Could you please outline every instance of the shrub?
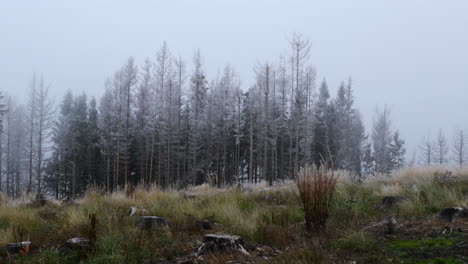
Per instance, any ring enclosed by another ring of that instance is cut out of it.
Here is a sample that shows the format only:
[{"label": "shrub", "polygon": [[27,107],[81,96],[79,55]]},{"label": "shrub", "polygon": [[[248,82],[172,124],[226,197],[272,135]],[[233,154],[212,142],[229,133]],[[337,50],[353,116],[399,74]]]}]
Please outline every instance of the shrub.
[{"label": "shrub", "polygon": [[319,168],[312,166],[306,166],[300,169],[297,179],[297,185],[299,190],[299,194],[303,205],[305,216],[306,226],[309,231],[314,230],[325,229],[326,221],[329,215],[333,200],[337,179],[333,173],[333,171],[328,169],[324,164]]}]

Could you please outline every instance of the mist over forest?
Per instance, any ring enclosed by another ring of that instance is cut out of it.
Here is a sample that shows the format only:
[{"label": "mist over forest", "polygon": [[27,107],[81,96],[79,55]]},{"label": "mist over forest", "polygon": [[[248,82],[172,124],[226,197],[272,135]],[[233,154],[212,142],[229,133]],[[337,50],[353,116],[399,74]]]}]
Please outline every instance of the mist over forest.
[{"label": "mist over forest", "polygon": [[[423,137],[417,152],[407,155],[405,140],[392,122],[391,109],[387,105],[377,106],[372,127],[365,129],[361,112],[356,106],[352,77],[342,81],[335,94],[331,94],[326,77],[319,81],[310,57],[311,41],[300,33],[293,33],[285,44],[289,51],[265,62],[258,62],[254,68],[255,80],[246,90],[241,89],[241,80],[235,69],[228,63],[212,80],[208,79],[201,51],[196,50],[191,60],[185,60],[172,54],[168,45],[164,41],[153,58],[149,57],[140,65],[131,57],[105,81],[103,97],[97,98],[68,90],[59,102],[52,101],[49,91],[50,85],[42,74],[32,74],[28,99],[24,102],[2,93],[2,134],[1,155],[2,159],[1,186],[11,195],[18,196],[25,191],[49,192],[57,198],[72,197],[82,194],[91,186],[102,187],[109,191],[129,185],[154,184],[164,187],[180,187],[208,182],[219,187],[238,183],[267,181],[271,186],[274,182],[294,179],[301,167],[308,164],[320,167],[324,163],[333,168],[350,172],[357,182],[376,175],[391,173],[405,167],[443,165],[462,167],[468,162],[466,132],[462,130],[450,131],[456,136],[450,141],[441,128],[435,138]],[[191,63],[191,71],[186,70]]]},{"label": "mist over forest", "polygon": [[466,263],[468,259],[468,119],[467,115],[468,5],[463,1],[440,2],[399,0],[386,3],[364,1],[315,3],[268,1],[191,1],[163,2],[85,1],[73,3],[52,0],[41,3],[5,3],[0,9],[0,233],[0,263],[396,263]]}]

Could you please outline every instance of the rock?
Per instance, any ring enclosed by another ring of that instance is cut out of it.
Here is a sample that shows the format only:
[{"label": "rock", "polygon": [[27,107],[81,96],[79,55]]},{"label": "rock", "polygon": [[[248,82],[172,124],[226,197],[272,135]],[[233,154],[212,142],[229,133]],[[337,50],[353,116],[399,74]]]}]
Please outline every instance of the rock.
[{"label": "rock", "polygon": [[72,250],[82,250],[91,249],[92,247],[92,242],[89,240],[81,238],[73,238],[66,241],[63,246],[64,248]]},{"label": "rock", "polygon": [[22,241],[24,242],[15,243],[11,243],[7,244],[6,249],[9,254],[20,254],[23,256],[27,255],[28,251],[29,253],[29,249],[31,242],[29,241]]},{"label": "rock", "polygon": [[137,227],[141,229],[148,229],[155,228],[163,226],[168,226],[168,223],[164,218],[155,216],[141,216],[138,224]]},{"label": "rock", "polygon": [[407,198],[400,196],[384,196],[381,203],[381,207],[385,209],[390,209],[395,207],[402,202],[407,200]]},{"label": "rock", "polygon": [[395,232],[395,228],[397,223],[397,220],[392,216],[388,217],[387,216],[385,220],[387,229],[384,233],[386,235],[390,235],[394,233]]},{"label": "rock", "polygon": [[449,208],[444,208],[439,211],[436,216],[441,219],[451,222],[452,222],[453,219],[458,217],[461,218],[468,218],[468,208],[460,207],[451,207]]},{"label": "rock", "polygon": [[129,214],[129,216],[137,215],[142,216],[146,213],[147,213],[147,211],[144,207],[138,206],[133,206],[135,207],[130,207],[128,212]]},{"label": "rock", "polygon": [[203,243],[198,249],[196,253],[197,257],[208,252],[222,252],[237,251],[242,253],[246,255],[250,255],[244,248],[245,243],[237,236],[221,234],[209,234],[204,236]]}]

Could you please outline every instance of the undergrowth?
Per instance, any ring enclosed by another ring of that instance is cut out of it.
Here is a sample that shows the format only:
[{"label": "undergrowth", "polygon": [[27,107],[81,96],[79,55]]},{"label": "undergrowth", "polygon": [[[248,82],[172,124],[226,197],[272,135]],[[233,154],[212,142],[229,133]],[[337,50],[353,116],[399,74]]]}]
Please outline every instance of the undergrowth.
[{"label": "undergrowth", "polygon": [[[311,236],[305,232],[304,209],[296,185],[292,183],[271,187],[228,188],[218,189],[203,185],[180,191],[137,188],[131,198],[127,197],[124,192],[105,194],[99,190],[91,189],[73,204],[65,205],[53,200],[41,207],[31,206],[31,196],[17,200],[9,199],[3,195],[0,204],[0,264],[9,260],[5,250],[6,244],[28,240],[32,242],[29,256],[15,256],[16,261],[20,263],[96,263],[148,263],[166,261],[174,261],[179,257],[192,253],[200,245],[204,232],[221,232],[240,236],[250,245],[267,245],[284,250],[278,259],[287,263],[331,263],[336,254],[348,255],[368,263],[382,263],[386,261],[381,253],[381,242],[374,234],[362,231],[362,227],[381,220],[388,215],[393,215],[399,219],[409,219],[434,215],[441,207],[468,206],[468,174],[464,171],[455,172],[449,183],[439,184],[433,182],[433,172],[425,174],[420,171],[409,170],[387,180],[370,180],[364,183],[353,183],[345,179],[338,179],[325,224],[326,232]],[[170,224],[168,228],[150,231],[141,230],[136,227],[137,217],[128,217],[129,206],[143,206],[147,211],[146,215],[154,215],[166,218]],[[88,238],[93,231],[89,217],[96,214],[95,249],[85,254],[63,250],[62,245],[68,239],[75,237]],[[397,208],[382,210],[380,202],[385,195],[397,195],[407,198]],[[218,224],[212,230],[202,232],[196,228],[195,221],[205,218]],[[395,247],[419,246],[424,240],[394,242]],[[441,240],[436,246],[451,241]]]}]

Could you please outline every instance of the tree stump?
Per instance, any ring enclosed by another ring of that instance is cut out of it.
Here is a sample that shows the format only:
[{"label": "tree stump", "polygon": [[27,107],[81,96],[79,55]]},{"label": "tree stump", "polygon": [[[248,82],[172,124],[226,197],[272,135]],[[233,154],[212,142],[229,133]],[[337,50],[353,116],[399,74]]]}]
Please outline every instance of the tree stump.
[{"label": "tree stump", "polygon": [[37,193],[34,200],[29,204],[33,207],[40,207],[45,206],[48,202],[48,201],[45,196],[45,195],[41,193]]},{"label": "tree stump", "polygon": [[144,207],[138,206],[134,206],[130,207],[128,212],[129,214],[129,216],[137,215],[142,216],[146,213],[147,213],[147,211]]},{"label": "tree stump", "polygon": [[27,254],[29,251],[29,247],[31,243],[30,241],[22,241],[24,242],[15,243],[11,243],[7,244],[6,249],[9,254],[20,254],[23,256],[27,255]]},{"label": "tree stump", "polygon": [[68,240],[64,243],[63,247],[70,250],[87,250],[92,249],[92,242],[89,240],[81,238],[73,238]]},{"label": "tree stump", "polygon": [[452,222],[454,218],[458,217],[463,218],[468,218],[468,208],[458,207],[452,207],[448,208],[444,208],[439,211],[437,215],[438,218],[445,220],[449,222]]},{"label": "tree stump", "polygon": [[402,202],[407,200],[407,198],[400,196],[384,196],[381,203],[381,207],[385,209],[390,209],[395,207]]},{"label": "tree stump", "polygon": [[137,227],[141,229],[145,229],[145,230],[159,227],[164,226],[168,226],[168,223],[164,218],[156,216],[140,216],[140,219],[138,224]]},{"label": "tree stump", "polygon": [[197,257],[208,252],[240,252],[246,255],[250,255],[244,248],[245,243],[237,236],[221,234],[208,234],[204,236],[203,243],[198,249],[196,253]]},{"label": "tree stump", "polygon": [[197,229],[202,230],[211,230],[213,228],[214,224],[213,222],[207,219],[202,219],[204,220],[196,220],[195,223],[197,227]]}]

